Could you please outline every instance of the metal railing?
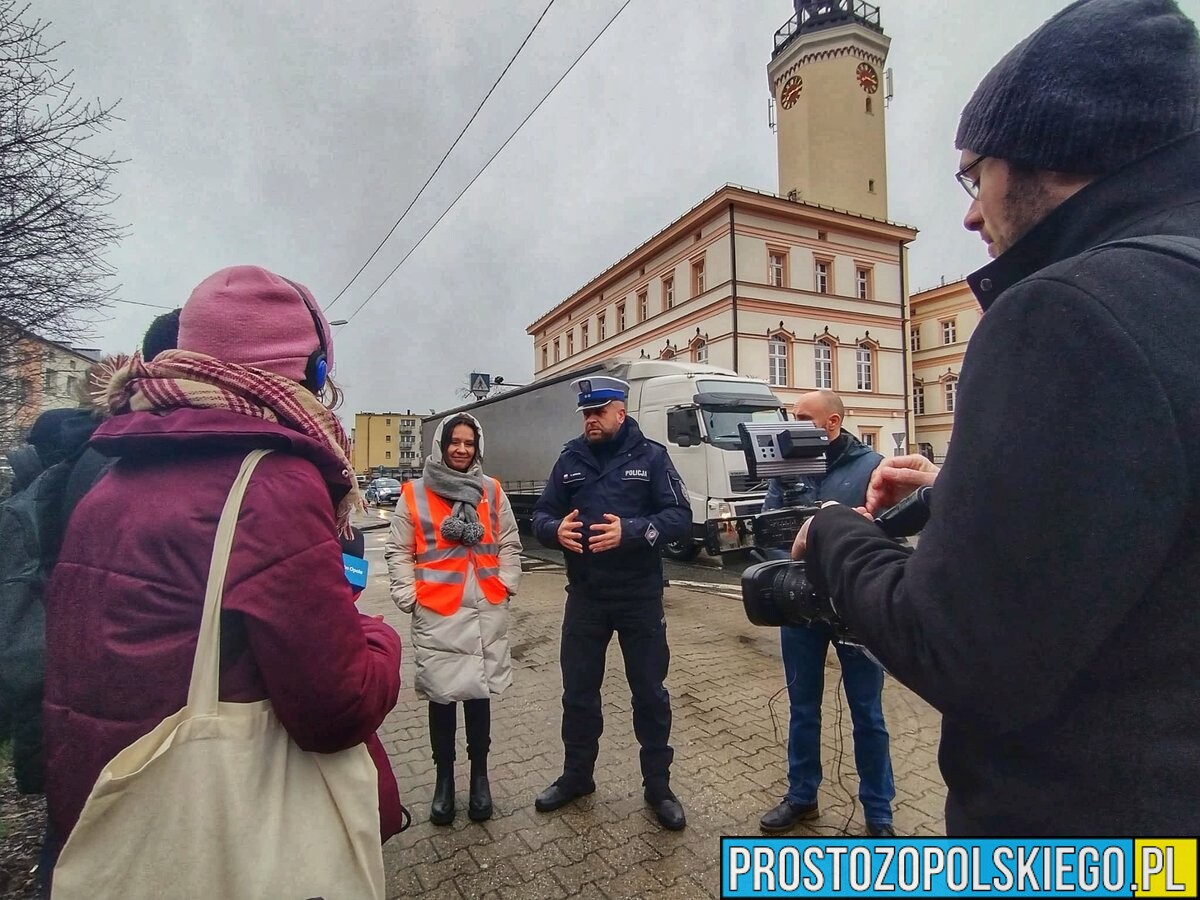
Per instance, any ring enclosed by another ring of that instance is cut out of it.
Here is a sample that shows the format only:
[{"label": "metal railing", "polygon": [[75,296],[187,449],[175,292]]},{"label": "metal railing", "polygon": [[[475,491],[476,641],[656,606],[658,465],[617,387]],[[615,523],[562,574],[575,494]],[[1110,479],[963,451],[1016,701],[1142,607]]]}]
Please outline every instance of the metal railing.
[{"label": "metal railing", "polygon": [[879,8],[861,0],[802,0],[797,13],[775,32],[772,57],[777,56],[799,33],[855,22],[882,33]]}]

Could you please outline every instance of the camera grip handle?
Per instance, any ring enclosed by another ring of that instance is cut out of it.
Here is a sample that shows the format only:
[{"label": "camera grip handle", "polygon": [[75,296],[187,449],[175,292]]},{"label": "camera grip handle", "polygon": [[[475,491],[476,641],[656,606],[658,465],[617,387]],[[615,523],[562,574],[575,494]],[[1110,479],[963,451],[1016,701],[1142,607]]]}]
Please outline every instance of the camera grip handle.
[{"label": "camera grip handle", "polygon": [[876,523],[888,536],[895,538],[911,536],[920,532],[928,521],[931,513],[933,490],[931,484],[917,488],[915,492],[896,505],[884,511],[874,519]]}]

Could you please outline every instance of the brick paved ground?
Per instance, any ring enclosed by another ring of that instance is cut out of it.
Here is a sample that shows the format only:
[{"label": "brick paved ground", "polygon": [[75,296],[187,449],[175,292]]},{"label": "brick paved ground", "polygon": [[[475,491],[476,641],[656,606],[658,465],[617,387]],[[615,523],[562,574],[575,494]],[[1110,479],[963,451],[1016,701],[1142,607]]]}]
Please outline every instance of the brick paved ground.
[{"label": "brick paved ground", "polygon": [[[427,821],[434,778],[424,705],[412,691],[412,664],[406,653],[400,702],[381,730],[407,804],[413,812],[414,825],[385,846],[389,897],[470,898],[699,898],[719,896],[719,837],[758,834],[757,821],[786,791],[786,694],[777,694],[783,683],[777,631],[749,625],[735,600],[699,590],[669,587],[666,602],[672,661],[667,683],[673,700],[674,788],[688,812],[688,829],[674,834],[661,829],[643,802],[627,688],[615,639],[610,649],[604,689],[605,728],[596,775],[597,793],[559,811],[543,815],[533,809],[533,798],[561,772],[559,638],[565,579],[560,568],[527,572],[512,611],[511,638],[515,669],[513,686],[493,703],[491,778],[496,814],[488,823],[474,824],[465,817],[468,766],[460,713],[458,763],[458,816],[453,826],[436,828]],[[895,823],[899,834],[941,835],[944,789],[935,761],[940,717],[929,707],[889,677],[884,696],[897,784]],[[846,791],[857,797],[849,714],[837,689],[838,665],[833,653],[827,665],[823,736],[826,778],[820,792],[822,819],[796,829],[795,834],[840,835],[850,816],[849,834],[862,833],[861,808],[851,808]],[[408,621],[387,599],[380,531],[368,536],[373,578],[359,605],[367,612],[384,615],[408,642]],[[837,779],[839,705],[841,709],[841,784]]]}]

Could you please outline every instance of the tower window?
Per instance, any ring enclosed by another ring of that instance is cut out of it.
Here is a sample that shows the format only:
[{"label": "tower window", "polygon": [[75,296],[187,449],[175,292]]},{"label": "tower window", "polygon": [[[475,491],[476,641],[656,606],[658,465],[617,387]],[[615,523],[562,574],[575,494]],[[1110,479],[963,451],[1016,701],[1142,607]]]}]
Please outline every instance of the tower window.
[{"label": "tower window", "polygon": [[865,110],[866,114],[873,114],[872,98],[868,97],[865,100]]},{"label": "tower window", "polygon": [[876,190],[875,185],[875,179],[869,179],[868,184],[868,189],[870,193],[875,193]]}]

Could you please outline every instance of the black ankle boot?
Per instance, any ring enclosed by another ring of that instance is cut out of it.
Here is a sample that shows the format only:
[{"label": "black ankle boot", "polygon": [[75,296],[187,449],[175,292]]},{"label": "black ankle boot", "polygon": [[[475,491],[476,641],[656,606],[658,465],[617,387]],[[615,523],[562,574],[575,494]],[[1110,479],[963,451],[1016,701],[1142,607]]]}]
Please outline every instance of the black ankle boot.
[{"label": "black ankle boot", "polygon": [[453,772],[439,773],[436,780],[431,808],[430,821],[436,825],[448,825],[452,823],[455,817],[455,788]]},{"label": "black ankle boot", "polygon": [[471,777],[468,815],[471,820],[478,822],[485,821],[491,818],[493,813],[493,806],[488,776],[484,774],[476,774]]}]

